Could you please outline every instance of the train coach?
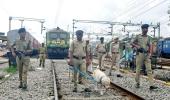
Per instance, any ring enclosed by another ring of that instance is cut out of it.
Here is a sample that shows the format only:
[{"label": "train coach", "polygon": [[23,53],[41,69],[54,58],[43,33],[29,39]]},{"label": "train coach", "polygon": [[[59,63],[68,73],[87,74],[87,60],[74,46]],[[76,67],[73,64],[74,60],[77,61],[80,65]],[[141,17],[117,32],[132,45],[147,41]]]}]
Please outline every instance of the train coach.
[{"label": "train coach", "polygon": [[157,48],[159,56],[163,57],[164,58],[170,58],[170,37],[168,38],[160,39],[158,42]]},{"label": "train coach", "polygon": [[67,58],[68,54],[69,47],[70,41],[70,33],[63,30],[58,27],[56,28],[54,28],[48,31],[47,30],[46,36],[46,40],[47,54],[49,59],[60,59]]},{"label": "train coach", "polygon": [[[9,59],[9,65],[11,66],[12,65],[16,65],[16,63],[15,59],[12,55],[12,54],[10,50],[11,45],[13,45],[16,40],[19,39],[18,29],[13,29],[15,30],[11,30],[7,32],[7,43],[9,50],[9,52],[7,52],[7,55]],[[34,37],[28,32],[27,31],[26,37],[26,41],[29,41],[27,40],[31,41],[31,46],[33,47],[33,51],[31,55],[31,56],[35,56],[38,55],[38,49],[39,49],[41,45],[38,40]]]}]

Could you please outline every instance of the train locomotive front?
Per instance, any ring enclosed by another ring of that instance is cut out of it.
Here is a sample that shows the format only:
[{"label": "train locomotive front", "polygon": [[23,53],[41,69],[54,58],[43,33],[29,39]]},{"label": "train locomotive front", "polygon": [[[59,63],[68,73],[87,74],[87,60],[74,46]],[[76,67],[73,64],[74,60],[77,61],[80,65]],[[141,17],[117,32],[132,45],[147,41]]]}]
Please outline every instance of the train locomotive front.
[{"label": "train locomotive front", "polygon": [[46,39],[47,53],[49,59],[63,59],[67,57],[68,56],[68,52],[69,46],[70,36],[69,32],[67,32],[57,27],[58,28],[55,28],[51,30],[47,31],[46,35]]}]

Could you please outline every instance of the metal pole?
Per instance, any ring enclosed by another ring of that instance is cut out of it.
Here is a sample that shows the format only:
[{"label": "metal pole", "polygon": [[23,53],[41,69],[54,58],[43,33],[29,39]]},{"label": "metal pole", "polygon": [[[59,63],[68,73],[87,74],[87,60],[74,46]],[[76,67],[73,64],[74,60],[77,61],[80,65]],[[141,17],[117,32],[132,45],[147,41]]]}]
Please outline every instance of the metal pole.
[{"label": "metal pole", "polygon": [[9,17],[9,32],[11,29],[11,25],[12,17]]},{"label": "metal pole", "polygon": [[154,31],[154,38],[155,36],[155,31],[156,27],[153,27]]},{"label": "metal pole", "polygon": [[21,22],[21,29],[23,26],[23,21],[25,20],[20,20]]},{"label": "metal pole", "polygon": [[75,20],[73,18],[73,29],[72,38],[73,41],[74,37],[74,30],[75,26],[74,28],[75,22],[74,23]]},{"label": "metal pole", "polygon": [[41,33],[42,35],[43,27],[43,23],[45,22],[41,22]]},{"label": "metal pole", "polygon": [[158,28],[158,38],[160,38],[160,22],[157,24]]},{"label": "metal pole", "polygon": [[126,27],[126,25],[122,25],[124,26],[123,30],[125,33]]},{"label": "metal pole", "polygon": [[113,24],[111,24],[111,35],[113,35]]}]

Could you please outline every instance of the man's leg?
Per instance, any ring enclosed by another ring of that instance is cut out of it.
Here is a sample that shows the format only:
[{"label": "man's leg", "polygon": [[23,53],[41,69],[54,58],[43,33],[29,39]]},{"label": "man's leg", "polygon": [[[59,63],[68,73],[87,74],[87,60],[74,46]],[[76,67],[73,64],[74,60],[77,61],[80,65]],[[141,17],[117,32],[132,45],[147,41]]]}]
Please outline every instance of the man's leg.
[{"label": "man's leg", "polygon": [[151,60],[148,58],[146,58],[145,61],[145,65],[147,72],[148,77],[150,85],[150,86],[151,91],[153,89],[157,89],[157,87],[155,86],[153,86],[153,78],[151,66]]},{"label": "man's leg", "polygon": [[27,89],[27,76],[28,68],[30,63],[30,59],[28,58],[24,58],[23,67],[22,80],[23,78],[23,89]]},{"label": "man's leg", "polygon": [[79,62],[81,63],[80,68],[80,69],[82,80],[83,85],[84,83],[85,88],[85,92],[89,92],[92,91],[88,88],[86,87],[88,87],[87,80],[88,75],[86,71],[86,60],[85,59]]},{"label": "man's leg", "polygon": [[110,69],[109,76],[111,76],[111,74],[113,67],[115,64],[115,54],[112,54],[112,64]]},{"label": "man's leg", "polygon": [[104,63],[106,56],[106,54],[102,54],[101,61],[101,70],[104,71],[105,71],[105,70],[104,66],[105,68]]},{"label": "man's leg", "polygon": [[136,87],[139,88],[140,84],[140,70],[143,63],[143,56],[145,56],[141,53],[139,53],[136,57],[136,75],[135,79],[136,83]]},{"label": "man's leg", "polygon": [[99,69],[101,69],[102,58],[102,54],[100,53],[98,53],[98,57]]},{"label": "man's leg", "polygon": [[39,66],[41,67],[42,61],[42,55],[40,53],[39,58],[40,56],[40,62]]},{"label": "man's leg", "polygon": [[73,73],[73,77],[74,87],[73,92],[77,92],[77,83],[78,73],[78,69],[79,65],[78,64],[78,60],[77,59],[73,59],[73,69],[74,69]]},{"label": "man's leg", "polygon": [[43,61],[42,65],[43,63],[43,69],[45,66],[45,55],[43,53],[43,58],[42,63]]},{"label": "man's leg", "polygon": [[22,83],[22,72],[23,68],[21,58],[20,60],[17,56],[16,58],[17,65],[19,72],[19,79],[20,83],[19,88],[22,88],[23,84]]}]

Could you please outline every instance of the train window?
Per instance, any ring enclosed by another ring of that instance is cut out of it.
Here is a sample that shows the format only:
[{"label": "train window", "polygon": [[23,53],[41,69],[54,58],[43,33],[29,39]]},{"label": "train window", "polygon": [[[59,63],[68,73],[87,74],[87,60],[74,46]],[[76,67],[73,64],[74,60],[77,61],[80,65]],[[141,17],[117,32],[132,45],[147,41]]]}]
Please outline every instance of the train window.
[{"label": "train window", "polygon": [[60,38],[64,39],[68,36],[66,34],[60,34]]},{"label": "train window", "polygon": [[58,35],[55,33],[50,33],[49,37],[50,39],[54,39],[58,38]]}]

